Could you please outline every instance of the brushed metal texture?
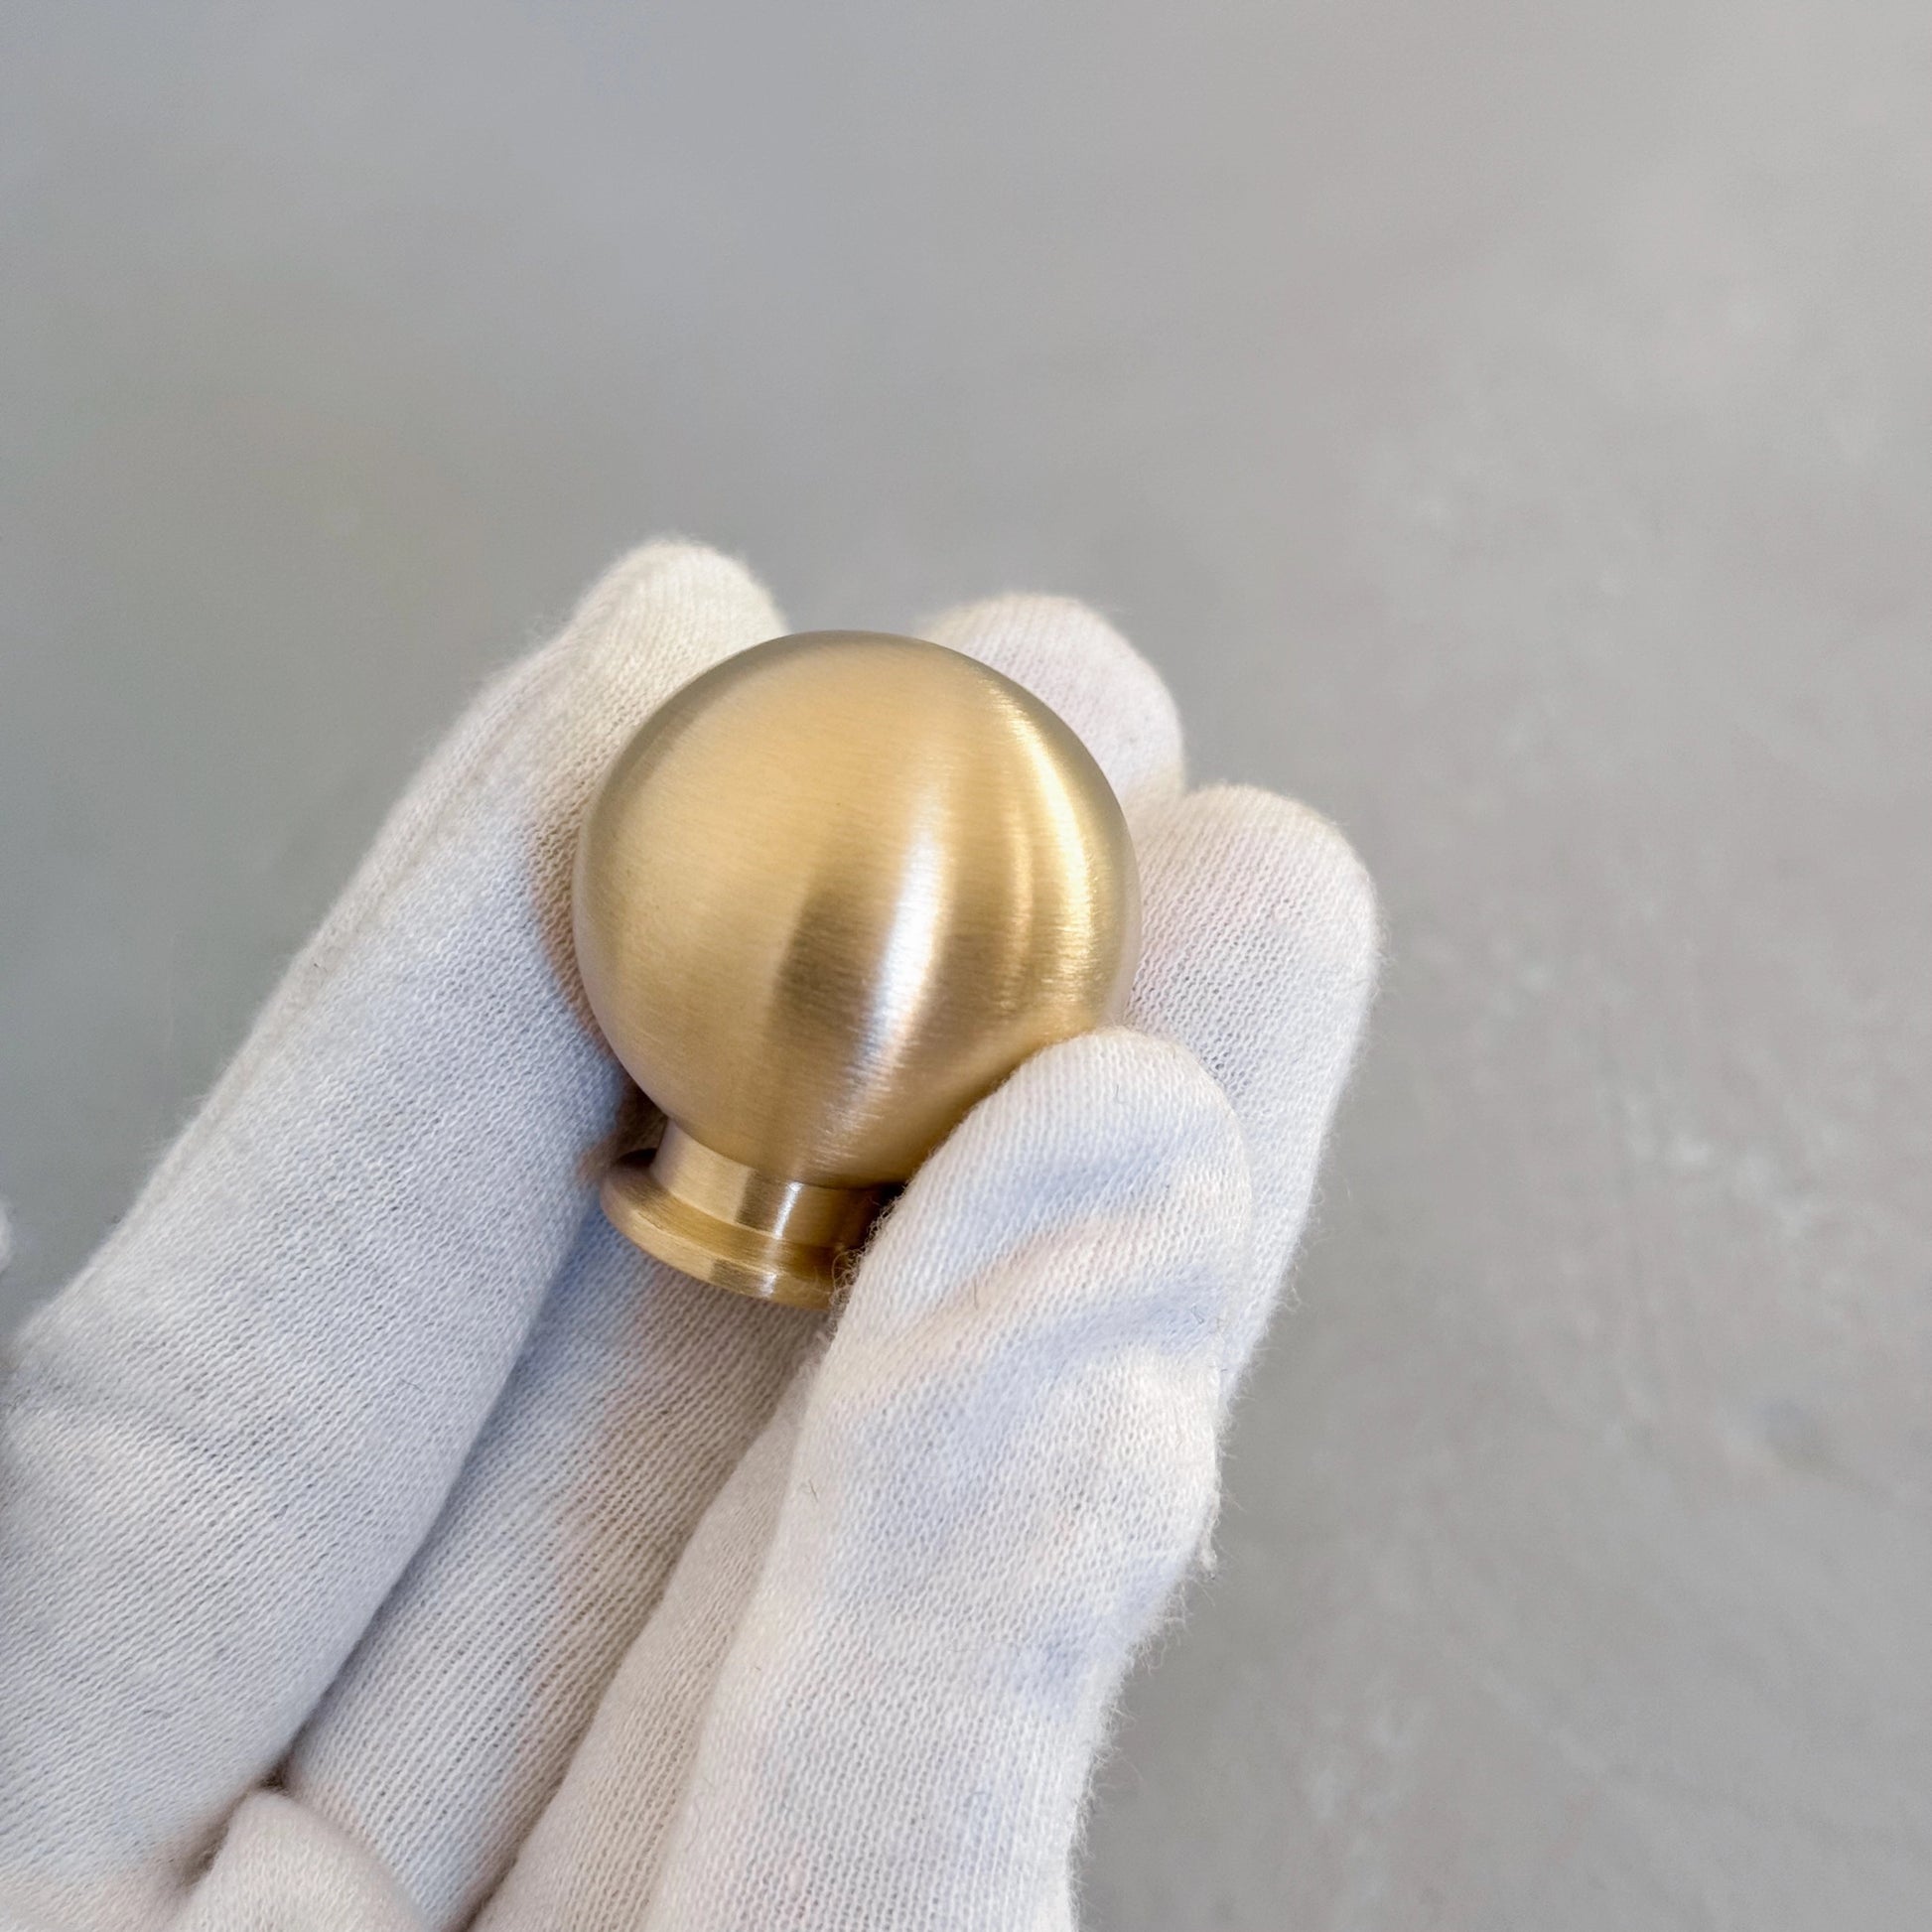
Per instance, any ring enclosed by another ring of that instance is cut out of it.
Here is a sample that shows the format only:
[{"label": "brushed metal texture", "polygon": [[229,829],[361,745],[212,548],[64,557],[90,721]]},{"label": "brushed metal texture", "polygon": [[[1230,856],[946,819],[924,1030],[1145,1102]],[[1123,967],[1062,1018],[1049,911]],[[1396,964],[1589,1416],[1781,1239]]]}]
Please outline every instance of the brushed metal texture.
[{"label": "brushed metal texture", "polygon": [[829,1302],[840,1257],[862,1240],[873,1211],[980,1097],[1034,1051],[1120,1015],[1139,948],[1139,882],[1124,814],[1101,771],[1069,727],[1030,693],[971,657],[922,640],[863,631],[820,631],[774,640],[738,654],[693,681],[650,718],[612,765],[583,830],[573,890],[577,956],[591,1006],[617,1056],[671,1124],[662,1149],[621,1162],[605,1182],[606,1210],[628,1237],[681,1269],[732,1290],[817,1307]]}]

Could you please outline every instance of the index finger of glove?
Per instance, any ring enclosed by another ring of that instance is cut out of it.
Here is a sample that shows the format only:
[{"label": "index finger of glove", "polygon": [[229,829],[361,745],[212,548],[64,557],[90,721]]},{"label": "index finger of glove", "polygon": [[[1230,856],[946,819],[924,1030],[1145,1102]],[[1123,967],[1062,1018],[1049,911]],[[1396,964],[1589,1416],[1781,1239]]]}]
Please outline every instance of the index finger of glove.
[{"label": "index finger of glove", "polygon": [[673,689],[717,659],[782,627],[762,590],[735,564],[695,547],[656,544],[627,557],[590,594],[559,640],[508,673],[479,701],[395,811],[343,898],[272,997],[233,1064],[101,1254],[27,1331],[0,1439],[7,1506],[0,1523],[0,1708],[9,1714],[0,1765],[0,1877],[28,1863],[83,1880],[114,1864],[179,1854],[281,1752],[429,1527],[578,1228],[588,1199],[587,1154],[609,1127],[621,1081],[576,1005],[567,939],[568,861],[587,794],[626,733]]}]

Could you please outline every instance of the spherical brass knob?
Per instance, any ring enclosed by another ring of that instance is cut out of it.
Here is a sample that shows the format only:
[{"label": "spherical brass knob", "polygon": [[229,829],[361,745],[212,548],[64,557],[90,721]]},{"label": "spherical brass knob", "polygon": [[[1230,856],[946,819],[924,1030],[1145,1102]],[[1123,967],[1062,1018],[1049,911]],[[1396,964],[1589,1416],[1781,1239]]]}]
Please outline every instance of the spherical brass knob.
[{"label": "spherical brass knob", "polygon": [[605,1211],[630,1240],[683,1271],[741,1293],[816,1308],[830,1301],[839,1257],[860,1243],[878,1206],[979,1099],[1035,1049],[1119,1017],[1138,953],[1139,883],[1124,814],[1098,766],[1068,726],[1027,691],[974,659],[936,644],[879,633],[834,631],[789,636],[743,651],[689,683],[645,723],[613,764],[583,828],[573,893],[577,958],[592,1010],[621,1062],[667,1118],[661,1147],[618,1163],[603,1183]]}]

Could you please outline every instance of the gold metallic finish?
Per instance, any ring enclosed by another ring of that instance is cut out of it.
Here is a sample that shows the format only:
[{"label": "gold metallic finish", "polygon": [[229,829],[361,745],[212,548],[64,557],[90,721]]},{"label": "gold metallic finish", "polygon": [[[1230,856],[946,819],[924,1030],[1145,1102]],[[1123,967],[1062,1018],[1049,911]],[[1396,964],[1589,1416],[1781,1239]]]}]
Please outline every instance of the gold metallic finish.
[{"label": "gold metallic finish", "polygon": [[879,1205],[977,1101],[1034,1051],[1120,1016],[1138,952],[1139,883],[1123,813],[1098,766],[1068,727],[1030,693],[972,658],[930,643],[879,633],[834,631],[783,638],[741,652],[690,683],[649,719],[613,764],[587,820],[577,859],[574,909],[578,963],[594,1014],[620,1060],[668,1120],[661,1148],[621,1162],[604,1181],[604,1208],[629,1240],[688,1274],[737,1292],[813,1308],[829,1303],[839,1258],[860,1244]]}]

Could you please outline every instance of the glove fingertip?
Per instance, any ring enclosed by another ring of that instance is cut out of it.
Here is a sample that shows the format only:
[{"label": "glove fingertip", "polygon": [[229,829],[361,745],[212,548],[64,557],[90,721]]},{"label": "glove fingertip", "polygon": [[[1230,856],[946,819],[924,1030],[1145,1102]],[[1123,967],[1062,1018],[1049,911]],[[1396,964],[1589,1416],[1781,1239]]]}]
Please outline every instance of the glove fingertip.
[{"label": "glove fingertip", "polygon": [[1150,826],[1140,843],[1147,936],[1129,1010],[1136,1023],[1186,1041],[1238,1097],[1254,1057],[1290,1015],[1321,1012],[1324,1032],[1355,1036],[1376,985],[1382,949],[1381,917],[1374,883],[1348,840],[1329,819],[1297,801],[1246,785],[1224,785],[1191,792]]},{"label": "glove fingertip", "polygon": [[655,539],[626,552],[582,599],[567,635],[567,649],[574,662],[559,695],[559,733],[565,744],[545,746],[543,756],[569,763],[572,749],[599,762],[613,754],[623,733],[676,689],[725,657],[783,631],[783,619],[766,589],[744,563],[703,545],[680,539]]},{"label": "glove fingertip", "polygon": [[932,640],[974,655],[1025,687],[1055,711],[1087,746],[1131,817],[1177,793],[1183,770],[1182,731],[1177,708],[1158,672],[1104,617],[1076,599],[1015,592],[959,607],[935,619],[924,631]]}]

